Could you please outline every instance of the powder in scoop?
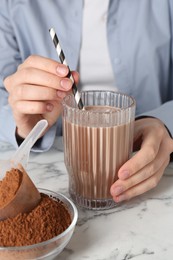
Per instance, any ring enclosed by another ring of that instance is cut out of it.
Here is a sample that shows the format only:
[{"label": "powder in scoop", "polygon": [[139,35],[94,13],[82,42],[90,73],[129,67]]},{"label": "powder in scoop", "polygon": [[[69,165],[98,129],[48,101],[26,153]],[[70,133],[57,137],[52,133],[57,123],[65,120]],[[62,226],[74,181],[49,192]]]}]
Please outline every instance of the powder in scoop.
[{"label": "powder in scoop", "polygon": [[11,171],[7,171],[6,175],[5,176],[1,182],[0,180],[0,208],[2,208],[10,202],[14,197],[17,191],[20,186],[22,179],[22,172],[18,169],[12,169]]}]

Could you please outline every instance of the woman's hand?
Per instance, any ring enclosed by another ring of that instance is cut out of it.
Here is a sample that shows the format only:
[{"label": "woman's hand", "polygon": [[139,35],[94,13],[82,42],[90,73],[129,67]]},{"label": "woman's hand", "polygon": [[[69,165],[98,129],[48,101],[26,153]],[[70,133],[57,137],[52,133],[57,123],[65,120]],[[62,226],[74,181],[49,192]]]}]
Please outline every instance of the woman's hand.
[{"label": "woman's hand", "polygon": [[[9,103],[12,109],[17,128],[16,127],[16,132],[20,137],[25,138],[34,126],[39,120],[43,118],[47,120],[50,128],[56,121],[61,112],[61,99],[71,90],[72,84],[71,80],[67,78],[68,70],[66,66],[59,63],[53,60],[39,56],[31,56],[26,59],[24,63],[19,66],[17,71],[12,75],[8,76],[4,81],[4,85],[9,93]],[[78,74],[75,72],[73,72],[73,76],[76,82],[78,81]]]},{"label": "woman's hand", "polygon": [[165,169],[169,163],[170,159],[170,153],[173,152],[173,140],[170,136],[167,130],[161,121],[157,119],[153,118],[145,118],[135,121],[134,146],[134,148],[141,149],[119,169],[118,175],[119,179],[111,186],[111,194],[116,203],[124,200],[128,200],[149,190],[153,188],[157,185],[163,174]]}]

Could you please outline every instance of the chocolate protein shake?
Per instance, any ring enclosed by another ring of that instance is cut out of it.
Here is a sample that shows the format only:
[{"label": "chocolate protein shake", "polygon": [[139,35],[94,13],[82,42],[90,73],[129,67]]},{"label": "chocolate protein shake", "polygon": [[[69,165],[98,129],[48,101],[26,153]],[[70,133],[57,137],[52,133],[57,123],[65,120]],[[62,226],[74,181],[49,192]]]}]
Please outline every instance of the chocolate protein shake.
[{"label": "chocolate protein shake", "polygon": [[69,191],[74,201],[75,201],[80,205],[88,208],[97,209],[113,207],[115,204],[112,199],[110,192],[110,186],[118,179],[117,174],[119,169],[129,158],[132,150],[133,128],[134,118],[129,117],[128,113],[125,114],[126,118],[123,117],[121,107],[109,106],[106,104],[105,106],[101,105],[94,105],[85,106],[85,111],[75,111],[73,115],[66,111],[63,117],[63,127],[65,162],[69,176]]}]

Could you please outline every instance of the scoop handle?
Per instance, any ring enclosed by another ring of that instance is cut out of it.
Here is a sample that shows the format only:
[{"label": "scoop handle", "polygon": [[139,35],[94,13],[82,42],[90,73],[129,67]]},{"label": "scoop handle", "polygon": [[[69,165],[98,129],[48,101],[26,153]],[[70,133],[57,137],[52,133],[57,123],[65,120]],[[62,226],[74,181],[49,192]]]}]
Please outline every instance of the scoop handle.
[{"label": "scoop handle", "polygon": [[16,165],[17,166],[20,162],[25,169],[27,166],[28,161],[29,157],[29,154],[32,147],[44,131],[47,128],[48,124],[47,120],[43,119],[44,120],[40,120],[34,127],[22,143],[17,150],[11,159],[15,166]]}]

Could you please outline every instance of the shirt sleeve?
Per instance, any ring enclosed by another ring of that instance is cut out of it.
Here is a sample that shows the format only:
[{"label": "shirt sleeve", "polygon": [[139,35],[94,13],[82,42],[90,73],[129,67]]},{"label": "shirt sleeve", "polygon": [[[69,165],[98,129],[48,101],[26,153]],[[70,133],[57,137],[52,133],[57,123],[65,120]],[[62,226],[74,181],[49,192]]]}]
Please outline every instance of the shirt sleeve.
[{"label": "shirt sleeve", "polygon": [[138,116],[139,118],[144,116],[145,117],[154,117],[160,119],[164,124],[167,128],[171,136],[173,137],[173,101],[170,101],[165,103],[158,108],[155,109],[151,111],[149,111]]},{"label": "shirt sleeve", "polygon": [[0,140],[9,142],[15,146],[17,146],[17,143],[15,139],[15,130],[16,128],[14,120],[12,113],[12,111],[8,103],[8,94],[4,87],[3,82],[4,78],[11,74],[15,72],[18,66],[21,62],[21,60],[20,56],[15,37],[13,31],[11,24],[10,26],[9,18],[8,5],[8,1],[2,0],[1,0],[0,5]]},{"label": "shirt sleeve", "polygon": [[[173,40],[171,40],[171,44],[170,63],[170,72],[169,89],[170,89],[169,93],[169,97],[170,101],[167,102],[162,104],[161,106],[151,111],[146,112],[138,116],[145,116],[154,117],[159,119],[164,123],[172,137],[173,137]],[[170,9],[169,7],[170,13],[170,19],[172,39],[173,39],[173,1],[171,0],[169,0]]]},{"label": "shirt sleeve", "polygon": [[[11,107],[9,106],[8,99],[8,93],[4,87],[3,80],[8,76],[16,72],[18,66],[22,61],[16,38],[13,29],[12,25],[10,21],[9,2],[8,0],[1,0],[0,3],[0,140],[11,143],[14,147],[18,148],[18,143],[17,143],[15,134],[16,126]],[[56,133],[56,123],[45,135],[33,148],[32,150],[38,152],[45,151],[49,149],[52,145],[54,141]]]}]

